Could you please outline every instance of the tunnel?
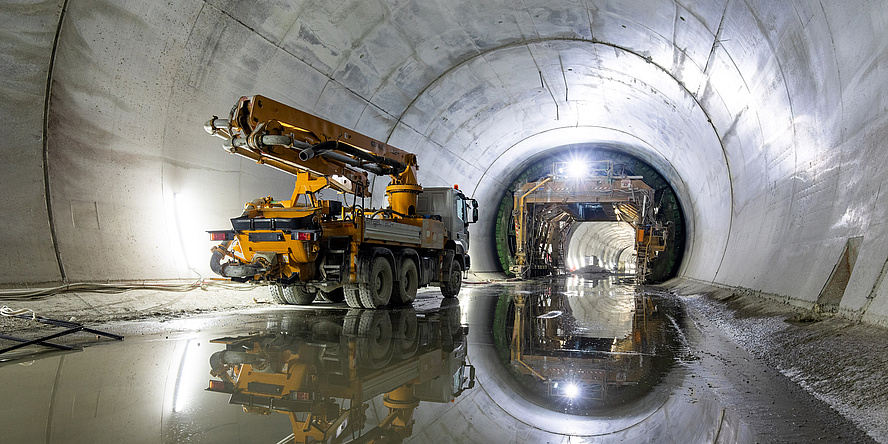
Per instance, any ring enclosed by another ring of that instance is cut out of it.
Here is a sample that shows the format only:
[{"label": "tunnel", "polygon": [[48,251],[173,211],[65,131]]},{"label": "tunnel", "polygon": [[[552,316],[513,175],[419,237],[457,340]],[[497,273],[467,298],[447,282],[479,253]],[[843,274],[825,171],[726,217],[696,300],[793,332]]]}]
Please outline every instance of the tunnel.
[{"label": "tunnel", "polygon": [[[742,0],[650,0],[631,2],[597,0],[501,1],[375,0],[171,1],[15,0],[0,4],[4,138],[0,146],[0,291],[53,287],[192,281],[212,276],[207,231],[226,227],[257,196],[290,197],[294,177],[225,151],[202,127],[209,118],[226,115],[240,97],[261,94],[416,155],[418,180],[424,187],[457,187],[479,203],[479,220],[470,227],[468,283],[501,278],[509,267],[503,205],[538,166],[566,153],[629,159],[669,190],[681,222],[661,278],[693,294],[713,293],[751,305],[769,303],[880,333],[888,324],[888,267],[884,155],[888,123],[888,4],[878,1],[833,2]],[[660,405],[639,436],[628,425],[587,418],[573,423],[567,413],[532,413],[543,406],[515,402],[521,384],[511,381],[492,389],[502,372],[492,370],[474,411],[442,414],[461,417],[466,442],[494,442],[493,429],[475,428],[462,415],[483,416],[485,405],[498,405],[505,419],[498,427],[529,431],[505,441],[536,441],[568,436],[605,436],[637,442],[675,441],[752,442],[741,413],[708,400],[686,409],[663,397],[664,388],[643,396],[626,418],[641,417],[650,405]],[[566,237],[568,269],[603,263],[612,269],[633,260],[633,231],[623,224],[590,222],[573,225]],[[484,312],[514,333],[516,299],[503,298],[504,307],[475,295],[498,296],[498,290],[462,290],[463,324]],[[523,282],[539,301],[594,290],[569,279],[542,289]],[[681,434],[667,427],[671,413],[684,417],[713,417],[712,424]],[[844,438],[888,440],[888,427],[856,423],[865,433]],[[388,177],[372,178],[373,207],[383,206]],[[496,356],[498,339],[470,329],[466,341],[483,341]],[[478,371],[500,365],[470,349]],[[886,363],[884,345],[874,342],[864,354]],[[525,422],[528,414],[547,417],[549,429]],[[661,320],[664,327],[684,325],[675,313]],[[672,372],[657,377],[687,390]],[[134,296],[128,302],[148,311],[153,305]],[[54,311],[64,313],[65,293],[60,293]],[[840,330],[828,330],[826,337],[839,340]],[[587,339],[576,339],[577,347],[592,347]],[[430,428],[419,439],[434,439]],[[164,434],[165,442],[184,438]]]}]

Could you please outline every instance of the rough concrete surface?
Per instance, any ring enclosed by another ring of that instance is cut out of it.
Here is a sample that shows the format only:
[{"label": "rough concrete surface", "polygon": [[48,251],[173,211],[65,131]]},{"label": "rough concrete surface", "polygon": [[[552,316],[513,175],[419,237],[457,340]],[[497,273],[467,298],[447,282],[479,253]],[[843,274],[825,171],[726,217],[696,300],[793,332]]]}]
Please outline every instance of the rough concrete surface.
[{"label": "rough concrete surface", "polygon": [[[701,331],[717,331],[734,341],[753,357],[762,361],[846,417],[879,442],[888,442],[888,365],[888,329],[856,322],[833,315],[823,314],[750,295],[741,295],[730,290],[693,283],[673,281],[662,287],[675,293],[685,303]],[[799,424],[807,423],[812,420],[805,411],[808,406],[799,406]],[[826,440],[843,441],[839,436]],[[731,351],[718,351],[717,354],[729,354]]]},{"label": "rough concrete surface", "polygon": [[[37,315],[50,318],[76,322],[89,326],[111,321],[134,321],[146,319],[159,320],[185,317],[194,314],[218,311],[247,309],[257,305],[271,303],[267,290],[263,287],[256,287],[248,285],[227,284],[223,286],[210,284],[203,289],[198,287],[189,291],[165,291],[136,289],[124,292],[107,293],[85,292],[70,292],[33,300],[5,300],[0,297],[0,304],[13,309],[30,309]],[[31,332],[48,328],[41,323],[18,318],[0,317],[0,331],[7,332]],[[190,288],[192,281],[162,283],[173,288]]]}]

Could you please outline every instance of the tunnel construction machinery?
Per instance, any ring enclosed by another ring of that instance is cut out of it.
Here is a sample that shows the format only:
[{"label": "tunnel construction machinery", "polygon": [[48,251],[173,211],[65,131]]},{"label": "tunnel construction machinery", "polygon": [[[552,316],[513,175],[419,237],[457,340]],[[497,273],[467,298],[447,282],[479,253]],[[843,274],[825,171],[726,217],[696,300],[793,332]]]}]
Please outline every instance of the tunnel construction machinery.
[{"label": "tunnel construction machinery", "polygon": [[[335,302],[346,300],[351,308],[377,308],[390,304],[408,304],[414,301],[418,287],[437,284],[446,298],[456,297],[461,285],[462,273],[470,267],[468,225],[478,219],[478,201],[467,197],[456,187],[423,188],[416,179],[417,160],[415,155],[292,107],[258,95],[240,98],[227,120],[214,117],[205,125],[207,132],[225,139],[223,146],[227,151],[295,175],[295,188],[289,200],[276,200],[269,196],[248,202],[242,215],[231,220],[232,230],[210,231],[212,240],[223,242],[212,249],[211,268],[215,273],[235,281],[268,284],[274,301],[287,304],[310,304],[318,297]],[[368,173],[391,176],[391,182],[385,190],[390,206],[379,210],[364,208],[364,199],[371,197],[371,184]],[[319,193],[327,188],[353,197],[353,202],[319,199]]]},{"label": "tunnel construction machinery", "polygon": [[557,268],[564,268],[563,257],[563,235],[573,223],[596,221],[620,221],[629,223],[636,233],[635,246],[636,253],[635,268],[637,278],[643,283],[649,272],[649,261],[665,248],[665,227],[656,220],[654,190],[643,181],[643,177],[628,175],[623,171],[616,171],[613,161],[591,161],[587,162],[554,162],[550,173],[539,180],[527,183],[515,191],[512,216],[515,229],[515,264],[510,271],[522,278],[550,274]]},{"label": "tunnel construction machinery", "polygon": [[[281,413],[290,417],[295,443],[325,442],[336,443],[353,441],[367,443],[400,442],[413,434],[414,412],[421,402],[449,403],[475,383],[474,367],[466,363],[466,328],[460,324],[460,309],[456,299],[444,299],[440,310],[418,313],[411,308],[396,310],[350,310],[344,316],[330,311],[309,310],[285,313],[278,323],[272,321],[266,330],[252,335],[215,339],[212,343],[225,344],[225,350],[216,352],[210,357],[211,375],[208,391],[230,394],[229,403],[243,406],[245,412],[257,414]],[[377,425],[369,426],[366,411],[371,402],[377,407],[380,395],[383,408],[388,410]]]}]

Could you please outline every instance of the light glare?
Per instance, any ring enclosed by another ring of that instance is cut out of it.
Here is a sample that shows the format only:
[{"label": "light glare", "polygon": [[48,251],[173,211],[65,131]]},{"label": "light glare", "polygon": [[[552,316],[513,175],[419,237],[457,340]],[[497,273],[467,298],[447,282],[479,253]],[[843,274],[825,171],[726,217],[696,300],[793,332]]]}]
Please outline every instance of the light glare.
[{"label": "light glare", "polygon": [[589,167],[588,163],[580,161],[573,161],[568,164],[568,176],[572,178],[578,178],[582,177],[586,175]]},{"label": "light glare", "polygon": [[576,384],[572,383],[568,383],[570,384],[567,384],[564,390],[565,396],[569,398],[576,398],[579,393],[579,388]]}]

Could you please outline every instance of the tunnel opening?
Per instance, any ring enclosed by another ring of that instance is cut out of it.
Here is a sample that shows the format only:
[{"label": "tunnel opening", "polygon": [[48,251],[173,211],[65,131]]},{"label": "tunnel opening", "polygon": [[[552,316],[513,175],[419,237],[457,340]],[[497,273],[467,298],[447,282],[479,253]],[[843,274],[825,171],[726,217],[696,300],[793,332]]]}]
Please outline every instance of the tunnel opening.
[{"label": "tunnel opening", "polygon": [[[639,264],[645,267],[646,282],[659,283],[674,277],[679,270],[685,249],[686,229],[683,209],[672,186],[659,171],[640,159],[613,147],[590,143],[558,147],[529,159],[515,170],[514,178],[504,192],[498,206],[493,236],[500,266],[509,276],[535,277],[569,272],[592,265],[616,272],[631,273],[638,271]],[[608,197],[606,187],[617,189],[621,185],[603,181],[593,184],[593,188],[601,188],[605,195],[590,193],[585,198],[559,196],[559,182],[545,179],[562,173],[569,178],[570,169],[579,163],[590,169],[611,167],[611,182],[632,179],[640,180],[651,189],[650,199],[634,198],[633,202]],[[546,194],[546,198],[518,203],[529,192]],[[650,212],[650,223],[644,225],[634,222],[642,211]],[[660,236],[658,247],[640,247],[644,250],[639,256],[637,248]],[[602,238],[609,239],[603,248],[596,248],[589,243]],[[651,225],[662,227],[662,232],[651,231]]]},{"label": "tunnel opening", "polygon": [[564,243],[565,266],[567,271],[593,273],[605,270],[621,274],[634,274],[636,270],[637,256],[635,231],[630,223],[623,221],[616,222],[610,221],[595,221],[593,222],[580,222],[573,225]]}]

